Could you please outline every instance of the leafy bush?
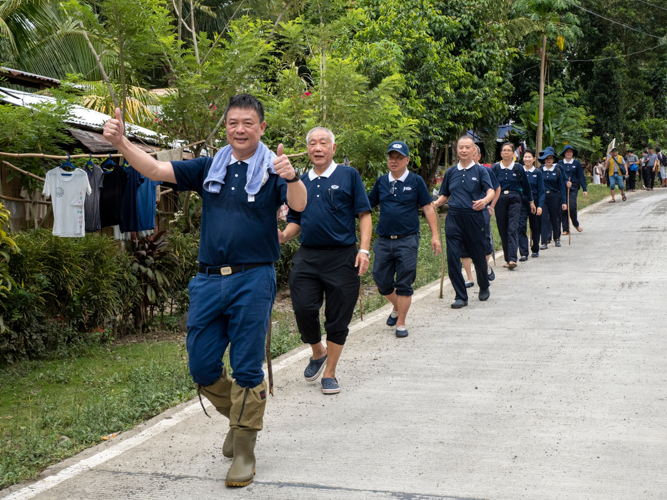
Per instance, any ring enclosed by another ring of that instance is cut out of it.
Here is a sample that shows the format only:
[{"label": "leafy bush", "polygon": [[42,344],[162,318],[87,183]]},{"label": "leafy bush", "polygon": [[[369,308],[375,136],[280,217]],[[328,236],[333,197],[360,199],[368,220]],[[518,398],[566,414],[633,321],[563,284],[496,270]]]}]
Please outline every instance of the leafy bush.
[{"label": "leafy bush", "polygon": [[99,235],[90,235],[81,239],[55,237],[47,230],[36,230],[17,234],[15,241],[21,251],[9,262],[8,270],[16,285],[3,300],[6,328],[0,339],[0,353],[8,362],[23,357],[40,357],[50,354],[56,354],[72,343],[90,340],[105,340],[121,324],[126,323],[132,307],[140,297],[141,286],[131,272],[128,257],[118,251],[113,240]]},{"label": "leafy bush", "polygon": [[191,233],[186,233],[178,229],[174,229],[168,236],[169,245],[177,261],[177,265],[160,265],[159,267],[167,278],[169,283],[167,290],[169,297],[169,302],[165,305],[169,307],[169,312],[180,316],[187,311],[189,304],[188,285],[191,279],[196,275],[198,267],[199,236]]}]

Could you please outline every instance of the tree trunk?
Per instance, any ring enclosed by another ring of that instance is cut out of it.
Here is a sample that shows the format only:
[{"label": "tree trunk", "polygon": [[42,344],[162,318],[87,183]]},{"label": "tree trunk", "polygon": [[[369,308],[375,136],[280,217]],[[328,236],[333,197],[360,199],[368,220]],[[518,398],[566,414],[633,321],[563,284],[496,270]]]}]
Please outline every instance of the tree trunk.
[{"label": "tree trunk", "polygon": [[544,117],[544,99],[545,77],[546,47],[546,34],[544,34],[542,42],[541,63],[539,95],[538,122],[536,141],[536,152],[538,155],[542,148],[543,123]]},{"label": "tree trunk", "polygon": [[182,15],[183,5],[182,0],[178,0],[177,15],[177,27],[178,25],[177,38],[177,39],[179,43],[182,39]]},{"label": "tree trunk", "polygon": [[421,156],[421,162],[420,175],[425,182],[429,190],[432,188],[434,181],[440,162],[445,151],[445,148],[439,146],[434,142],[432,142],[429,149],[429,154]]},{"label": "tree trunk", "polygon": [[119,47],[119,58],[121,77],[122,103],[121,117],[124,124],[126,122],[127,104],[127,94],[126,79],[124,61],[124,53],[123,46],[124,42],[123,40],[121,28],[120,21],[116,8],[114,6],[114,13],[116,22],[118,39]]},{"label": "tree trunk", "polygon": [[197,34],[195,28],[194,9],[192,0],[190,0],[190,6],[191,10],[190,14],[191,22],[191,27],[195,57],[198,65],[200,65],[200,61],[198,47]]}]

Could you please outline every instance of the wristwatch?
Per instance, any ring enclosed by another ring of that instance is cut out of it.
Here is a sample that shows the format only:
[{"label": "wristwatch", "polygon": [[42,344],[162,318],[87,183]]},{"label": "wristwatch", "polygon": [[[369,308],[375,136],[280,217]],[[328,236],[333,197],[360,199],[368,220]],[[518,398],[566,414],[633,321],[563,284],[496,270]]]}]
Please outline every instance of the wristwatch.
[{"label": "wristwatch", "polygon": [[294,170],[295,174],[294,178],[290,179],[291,180],[286,180],[286,183],[292,183],[296,182],[300,180],[300,177],[298,172],[295,168]]},{"label": "wristwatch", "polygon": [[360,249],[357,251],[365,254],[369,257],[370,257],[370,251],[362,249]]}]

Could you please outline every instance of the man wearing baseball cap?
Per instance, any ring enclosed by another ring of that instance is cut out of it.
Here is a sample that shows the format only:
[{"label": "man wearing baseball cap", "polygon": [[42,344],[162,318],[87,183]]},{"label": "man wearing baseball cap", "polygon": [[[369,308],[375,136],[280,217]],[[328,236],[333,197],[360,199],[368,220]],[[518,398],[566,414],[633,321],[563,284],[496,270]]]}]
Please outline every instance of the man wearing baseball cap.
[{"label": "man wearing baseball cap", "polygon": [[388,174],[384,174],[377,179],[369,195],[369,199],[372,209],[380,204],[380,216],[376,231],[378,237],[373,247],[374,253],[373,276],[378,286],[378,291],[393,304],[393,309],[387,321],[387,325],[396,327],[396,336],[400,338],[407,337],[406,317],[410,306],[413,293],[412,285],[416,277],[420,233],[419,208],[422,207],[431,231],[431,248],[437,256],[442,250],[438,235],[437,217],[432,204],[432,199],[424,181],[420,176],[407,170],[410,159],[408,146],[404,142],[394,141],[389,146],[387,153]]}]

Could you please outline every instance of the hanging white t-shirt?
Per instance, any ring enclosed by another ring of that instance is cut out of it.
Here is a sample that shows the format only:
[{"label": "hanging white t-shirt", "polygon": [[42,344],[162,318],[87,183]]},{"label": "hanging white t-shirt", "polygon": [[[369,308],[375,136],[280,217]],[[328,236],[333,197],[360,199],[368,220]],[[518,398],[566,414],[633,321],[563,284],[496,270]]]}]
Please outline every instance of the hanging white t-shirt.
[{"label": "hanging white t-shirt", "polygon": [[64,237],[85,237],[85,222],[84,203],[86,195],[90,195],[92,191],[89,183],[87,174],[82,170],[77,168],[72,172],[66,172],[60,168],[56,168],[47,172],[43,192],[46,197],[51,197],[54,217],[53,235]]}]

